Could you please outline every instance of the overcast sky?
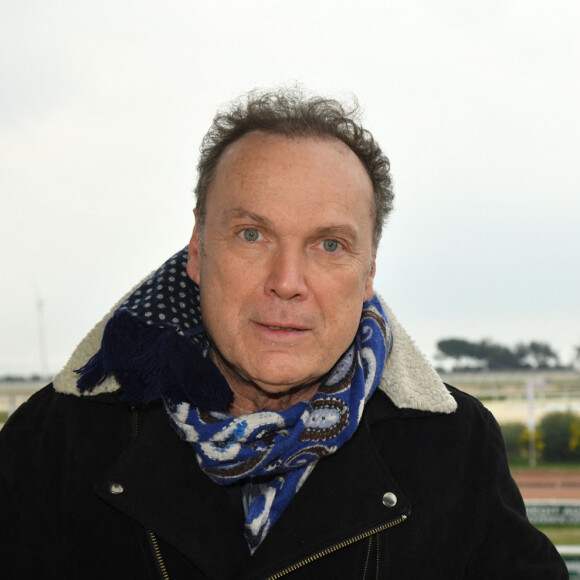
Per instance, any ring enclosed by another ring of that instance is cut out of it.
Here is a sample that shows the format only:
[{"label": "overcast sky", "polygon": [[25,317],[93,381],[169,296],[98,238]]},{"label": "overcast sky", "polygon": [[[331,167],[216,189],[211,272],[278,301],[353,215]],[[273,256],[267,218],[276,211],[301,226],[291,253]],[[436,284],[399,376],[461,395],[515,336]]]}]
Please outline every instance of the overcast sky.
[{"label": "overcast sky", "polygon": [[423,351],[432,359],[438,338],[490,339],[512,346],[518,341],[547,340],[569,363],[575,345],[580,345],[580,2],[528,0],[398,0],[348,1],[340,0],[195,0],[137,1],[19,0],[0,3],[0,374],[40,372],[39,321],[44,328],[50,372],[58,370],[79,340],[130,287],[187,243],[192,226],[193,190],[199,143],[218,107],[248,89],[299,81],[311,89],[336,96],[355,94],[365,110],[365,121],[390,158],[397,197],[379,252],[376,286]]}]

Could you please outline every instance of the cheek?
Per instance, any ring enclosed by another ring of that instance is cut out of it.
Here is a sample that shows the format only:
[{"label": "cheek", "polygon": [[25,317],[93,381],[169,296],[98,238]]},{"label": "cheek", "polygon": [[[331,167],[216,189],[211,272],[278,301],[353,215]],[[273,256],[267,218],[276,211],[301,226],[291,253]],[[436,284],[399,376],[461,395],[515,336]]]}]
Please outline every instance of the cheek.
[{"label": "cheek", "polygon": [[350,343],[358,328],[364,299],[363,294],[363,289],[360,279],[352,280],[350,284],[336,286],[332,289],[328,288],[323,294],[325,317],[329,328],[341,335],[342,339]]},{"label": "cheek", "polygon": [[358,300],[350,302],[342,308],[342,312],[340,313],[341,319],[341,327],[342,333],[352,340],[358,329],[362,311],[362,303],[359,297]]},{"label": "cheek", "polygon": [[202,276],[209,288],[211,293],[230,303],[240,301],[243,296],[247,294],[257,276],[253,271],[244,264],[240,265],[237,261],[233,263],[226,261],[219,263],[212,263],[211,271],[202,270]]},{"label": "cheek", "polygon": [[239,268],[236,264],[232,264],[225,261],[220,262],[212,261],[203,264],[200,275],[202,282],[200,286],[201,303],[204,319],[211,323],[218,323],[222,326],[232,327],[243,302],[247,299],[253,277],[245,268]]},{"label": "cheek", "polygon": [[350,311],[356,311],[361,309],[362,303],[368,299],[367,294],[372,295],[373,289],[372,276],[367,276],[368,270],[363,271],[359,268],[353,268],[348,271],[334,273],[334,275],[327,276],[322,288],[329,301],[333,301],[336,306],[340,305]]}]

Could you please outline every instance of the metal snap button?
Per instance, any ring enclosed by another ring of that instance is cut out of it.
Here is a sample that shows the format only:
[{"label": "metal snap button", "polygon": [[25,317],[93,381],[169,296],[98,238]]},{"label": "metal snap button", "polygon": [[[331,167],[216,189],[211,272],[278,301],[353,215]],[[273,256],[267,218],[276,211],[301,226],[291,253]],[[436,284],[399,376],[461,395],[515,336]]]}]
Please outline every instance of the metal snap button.
[{"label": "metal snap button", "polygon": [[116,495],[116,494],[120,494],[124,492],[124,488],[121,484],[112,482],[114,483],[109,483],[109,492]]},{"label": "metal snap button", "polygon": [[388,492],[383,495],[382,502],[384,506],[389,508],[394,507],[397,503],[397,498],[395,494],[391,492]]}]

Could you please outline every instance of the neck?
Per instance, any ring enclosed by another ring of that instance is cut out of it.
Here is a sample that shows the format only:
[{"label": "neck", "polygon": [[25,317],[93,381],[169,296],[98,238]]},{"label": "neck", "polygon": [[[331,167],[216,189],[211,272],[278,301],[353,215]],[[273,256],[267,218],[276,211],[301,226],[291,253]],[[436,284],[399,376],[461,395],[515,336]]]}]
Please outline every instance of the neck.
[{"label": "neck", "polygon": [[261,411],[269,410],[276,411],[283,411],[299,402],[311,399],[317,393],[319,384],[311,385],[301,385],[279,393],[272,393],[256,385],[252,384],[240,383],[236,384],[228,380],[229,385],[232,390],[234,397],[229,409],[230,416],[236,416]]}]

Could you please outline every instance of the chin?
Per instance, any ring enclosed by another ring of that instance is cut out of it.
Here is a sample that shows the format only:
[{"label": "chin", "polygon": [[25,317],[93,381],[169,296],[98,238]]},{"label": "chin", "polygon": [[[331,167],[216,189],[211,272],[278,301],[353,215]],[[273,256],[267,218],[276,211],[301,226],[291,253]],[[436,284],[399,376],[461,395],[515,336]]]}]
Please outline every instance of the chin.
[{"label": "chin", "polygon": [[[231,380],[235,383],[253,387],[269,395],[279,396],[313,388],[321,382],[325,374],[313,371],[317,369],[324,368],[324,364],[305,360],[304,354],[299,355],[283,353],[273,353],[269,352],[257,357],[238,357],[239,363],[236,359],[228,361],[222,368],[227,380]],[[312,368],[313,373],[307,372]]]}]

